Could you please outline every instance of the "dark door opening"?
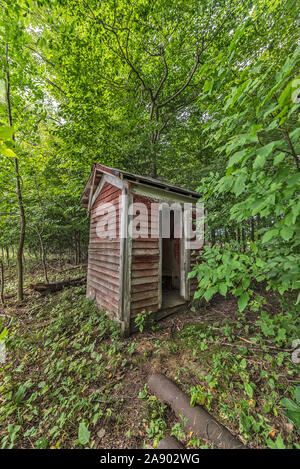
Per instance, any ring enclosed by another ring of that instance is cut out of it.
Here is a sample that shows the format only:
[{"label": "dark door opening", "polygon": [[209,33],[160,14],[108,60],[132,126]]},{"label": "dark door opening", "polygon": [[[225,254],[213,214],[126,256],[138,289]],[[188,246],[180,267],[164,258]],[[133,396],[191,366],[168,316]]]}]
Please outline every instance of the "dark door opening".
[{"label": "dark door opening", "polygon": [[180,295],[181,269],[180,270],[181,248],[181,238],[174,238],[174,211],[171,211],[170,216],[170,238],[162,238],[162,308],[168,308],[179,305],[184,303],[185,301]]}]

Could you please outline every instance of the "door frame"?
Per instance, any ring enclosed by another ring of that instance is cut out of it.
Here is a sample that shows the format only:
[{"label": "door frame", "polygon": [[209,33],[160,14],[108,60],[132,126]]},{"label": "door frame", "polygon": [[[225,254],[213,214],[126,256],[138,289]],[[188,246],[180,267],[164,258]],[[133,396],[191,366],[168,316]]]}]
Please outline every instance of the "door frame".
[{"label": "door frame", "polygon": [[[189,283],[188,274],[190,266],[190,253],[187,247],[185,236],[186,231],[184,227],[186,222],[185,215],[184,211],[182,209],[181,213],[182,235],[180,239],[180,253],[179,257],[180,279],[180,283],[179,294],[184,300],[188,301],[190,296],[189,293]],[[162,247],[162,204],[159,208],[159,234],[158,232],[159,240],[159,260],[158,283],[158,299],[159,311],[162,307],[162,254],[163,256]]]}]

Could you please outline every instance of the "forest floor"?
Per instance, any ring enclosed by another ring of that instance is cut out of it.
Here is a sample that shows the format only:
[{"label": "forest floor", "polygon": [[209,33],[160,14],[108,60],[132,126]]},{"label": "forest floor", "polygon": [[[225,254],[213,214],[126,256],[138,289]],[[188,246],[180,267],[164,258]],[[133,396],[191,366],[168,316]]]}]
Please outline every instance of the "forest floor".
[{"label": "forest floor", "polygon": [[[294,399],[295,386],[299,385],[298,369],[291,359],[291,342],[300,335],[296,307],[280,304],[272,295],[259,292],[249,309],[239,314],[236,299],[217,298],[209,303],[187,308],[186,314],[174,315],[128,338],[122,337],[117,327],[85,297],[85,287],[70,287],[61,292],[43,297],[29,289],[29,284],[42,280],[41,271],[34,266],[27,273],[25,302],[19,303],[12,297],[7,298],[5,308],[0,306],[0,331],[6,331],[6,359],[0,370],[0,448],[154,448],[164,435],[171,433],[181,440],[187,448],[211,448],[210,443],[184,431],[184,422],[179,422],[168,407],[159,404],[146,385],[148,376],[153,372],[160,372],[171,378],[198,403],[202,405],[250,448],[286,448],[299,447],[299,436],[292,422],[286,417],[284,408],[280,401],[284,398]],[[51,281],[80,276],[85,269],[79,268],[61,274],[57,272],[50,276]],[[13,293],[16,287],[13,270],[6,270],[6,293]]]}]

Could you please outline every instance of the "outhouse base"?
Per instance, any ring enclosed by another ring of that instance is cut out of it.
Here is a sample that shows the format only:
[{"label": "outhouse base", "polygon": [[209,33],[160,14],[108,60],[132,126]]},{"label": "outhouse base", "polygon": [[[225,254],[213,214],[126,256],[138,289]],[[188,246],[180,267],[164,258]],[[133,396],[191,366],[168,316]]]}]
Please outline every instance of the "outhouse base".
[{"label": "outhouse base", "polygon": [[[168,291],[166,295],[163,295],[163,300],[161,309],[154,313],[152,317],[157,321],[158,321],[170,315],[177,313],[184,312],[189,302],[185,300],[180,296],[178,292],[174,290],[175,291]],[[130,333],[137,332],[138,328],[135,323],[134,318],[130,322]]]}]

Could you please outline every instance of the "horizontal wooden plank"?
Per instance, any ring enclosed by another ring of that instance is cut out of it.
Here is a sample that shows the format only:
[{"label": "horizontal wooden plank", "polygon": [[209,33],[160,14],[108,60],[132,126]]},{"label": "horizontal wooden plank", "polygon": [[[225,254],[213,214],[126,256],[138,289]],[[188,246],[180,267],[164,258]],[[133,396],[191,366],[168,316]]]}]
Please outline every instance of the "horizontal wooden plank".
[{"label": "horizontal wooden plank", "polygon": [[116,306],[110,302],[105,300],[105,299],[103,296],[99,295],[96,296],[96,301],[100,309],[102,309],[108,312],[113,312],[115,316],[118,312],[118,306]]},{"label": "horizontal wooden plank", "polygon": [[95,251],[89,251],[89,259],[92,259],[101,262],[109,264],[114,264],[119,265],[120,263],[120,257],[118,256],[114,256],[109,254],[103,255],[94,250]]},{"label": "horizontal wooden plank", "polygon": [[146,256],[145,255],[143,256],[132,256],[132,265],[135,265],[135,268],[138,264],[143,265],[145,265],[149,263],[149,265],[154,262],[159,262],[159,255],[154,256],[150,255]]},{"label": "horizontal wooden plank", "polygon": [[[100,248],[102,247],[106,249],[110,249],[113,246],[117,246],[116,247],[120,246],[120,239],[109,240],[105,238],[97,238],[90,241],[97,243],[97,247]],[[113,247],[114,250],[115,247]]]},{"label": "horizontal wooden plank", "polygon": [[118,211],[112,211],[112,212],[94,215],[91,219],[90,225],[91,227],[95,227],[98,224],[103,224],[106,222],[110,222],[114,221],[119,222],[120,219]]},{"label": "horizontal wooden plank", "polygon": [[119,232],[120,231],[112,229],[114,230],[105,231],[107,230],[101,230],[91,238],[91,242],[95,242],[97,239],[97,238],[101,240],[105,239],[110,240],[114,240],[119,239]]},{"label": "horizontal wooden plank", "polygon": [[149,269],[158,269],[159,265],[159,263],[158,261],[154,262],[152,261],[146,262],[148,263],[138,262],[132,263],[132,272]]},{"label": "horizontal wooden plank", "polygon": [[154,283],[152,284],[148,284],[134,285],[133,284],[131,289],[132,293],[142,292],[147,291],[154,290],[158,291],[158,283]]},{"label": "horizontal wooden plank", "polygon": [[115,256],[119,255],[120,247],[120,243],[116,244],[110,244],[105,247],[101,243],[101,239],[99,243],[98,241],[93,239],[94,240],[91,240],[89,247],[92,248],[97,249],[97,252],[102,253],[107,253],[108,251],[112,253],[110,254],[117,255]]},{"label": "horizontal wooden plank", "polygon": [[158,311],[158,305],[156,304],[154,305],[141,307],[133,310],[131,310],[131,319],[133,319],[140,313],[146,312],[149,313],[154,313]]},{"label": "horizontal wooden plank", "polygon": [[146,255],[151,256],[159,255],[159,249],[143,249],[133,248],[132,251],[132,255],[135,256],[142,256]]},{"label": "horizontal wooden plank", "polygon": [[158,276],[158,270],[157,268],[155,269],[146,269],[134,271],[132,271],[132,278],[143,278],[151,276],[151,277]]},{"label": "horizontal wooden plank", "polygon": [[122,190],[118,189],[115,191],[110,193],[102,194],[101,191],[93,206],[93,209],[97,208],[100,205],[106,203],[115,201],[115,202],[119,203],[119,197],[120,197],[122,192],[120,191]]},{"label": "horizontal wooden plank", "polygon": [[119,282],[112,283],[108,277],[104,278],[98,275],[91,271],[89,271],[87,277],[88,284],[91,281],[96,284],[98,285],[98,290],[102,292],[107,292],[110,296],[113,292],[115,294],[114,297],[118,297],[119,295]]},{"label": "horizontal wooden plank", "polygon": [[88,276],[94,277],[98,279],[106,284],[106,282],[111,285],[119,286],[119,274],[116,278],[116,276],[109,275],[108,273],[100,272],[89,266],[88,271]]},{"label": "horizontal wooden plank", "polygon": [[132,243],[133,249],[158,249],[158,241],[156,240],[150,241],[146,241],[134,239]]},{"label": "horizontal wooden plank", "polygon": [[131,284],[134,285],[146,284],[155,283],[157,282],[157,276],[150,276],[148,277],[134,278],[131,280]]},{"label": "horizontal wooden plank", "polygon": [[[108,202],[115,208],[109,207],[109,211],[107,206],[105,208],[105,204],[101,204],[91,212],[91,223],[95,223],[97,220],[105,217],[109,219],[110,218],[114,217],[119,218],[120,212],[120,208],[118,204],[111,201],[112,202]],[[103,205],[103,207],[100,206]]]},{"label": "horizontal wooden plank", "polygon": [[118,264],[107,264],[103,262],[99,262],[99,261],[94,259],[90,259],[89,266],[95,270],[102,272],[115,277],[119,277],[119,273],[120,269]]},{"label": "horizontal wooden plank", "polygon": [[105,286],[100,284],[100,283],[93,278],[89,277],[87,282],[88,286],[91,286],[96,292],[96,294],[99,294],[103,296],[107,300],[111,301],[114,305],[118,306],[119,302],[118,294]]},{"label": "horizontal wooden plank", "polygon": [[150,291],[137,292],[133,292],[131,295],[131,301],[136,301],[150,298],[154,298],[157,302],[158,294],[158,292],[154,290],[148,290]]},{"label": "horizontal wooden plank", "polygon": [[133,313],[134,314],[135,312],[142,311],[146,306],[152,307],[153,311],[155,308],[157,311],[158,307],[158,298],[153,297],[153,298],[146,299],[137,301],[133,301],[131,304],[131,310]]},{"label": "horizontal wooden plank", "polygon": [[156,237],[149,237],[141,238],[137,237],[139,238],[133,238],[133,242],[132,240],[133,245],[143,242],[141,243],[159,243],[159,239]]}]

